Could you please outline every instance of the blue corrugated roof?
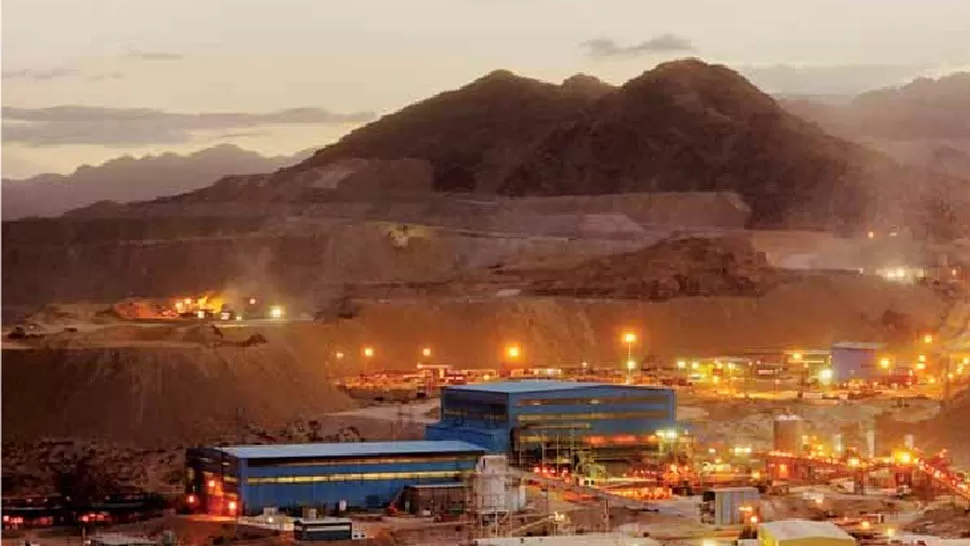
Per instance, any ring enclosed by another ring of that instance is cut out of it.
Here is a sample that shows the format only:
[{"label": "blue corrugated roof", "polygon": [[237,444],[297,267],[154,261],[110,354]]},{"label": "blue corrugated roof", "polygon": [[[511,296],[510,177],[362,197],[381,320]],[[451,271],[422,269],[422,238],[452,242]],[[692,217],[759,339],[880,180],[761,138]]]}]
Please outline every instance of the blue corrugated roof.
[{"label": "blue corrugated roof", "polygon": [[498,393],[503,394],[517,394],[533,392],[542,392],[568,390],[591,387],[613,386],[605,383],[560,381],[554,380],[525,380],[521,381],[511,381],[462,385],[448,387],[448,389]]},{"label": "blue corrugated roof", "polygon": [[269,458],[301,458],[352,457],[382,455],[447,453],[461,452],[476,453],[484,452],[484,448],[465,442],[464,441],[418,441],[372,442],[323,443],[232,446],[214,448],[237,458],[246,459]]}]

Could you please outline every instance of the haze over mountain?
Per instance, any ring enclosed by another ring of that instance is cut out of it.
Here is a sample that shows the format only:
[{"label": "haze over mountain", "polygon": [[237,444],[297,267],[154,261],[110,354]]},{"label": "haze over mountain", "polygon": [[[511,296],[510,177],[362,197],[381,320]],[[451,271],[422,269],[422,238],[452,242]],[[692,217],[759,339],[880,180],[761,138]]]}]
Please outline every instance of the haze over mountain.
[{"label": "haze over mountain", "polygon": [[55,216],[74,209],[102,201],[126,202],[147,200],[194,190],[206,186],[221,177],[231,174],[252,174],[271,171],[300,161],[309,155],[309,151],[300,152],[292,156],[265,157],[258,153],[227,144],[205,149],[189,155],[166,154],[136,158],[127,156],[114,159],[97,166],[82,166],[69,175],[44,174],[21,180],[4,179],[2,183],[2,212],[4,220],[33,216]]},{"label": "haze over mountain", "polygon": [[782,109],[776,101],[729,68],[695,60],[666,62],[617,88],[580,76],[558,86],[497,70],[461,88],[431,97],[358,129],[299,164],[266,177],[225,179],[213,187],[177,199],[193,201],[303,201],[328,198],[317,182],[332,176],[330,169],[354,159],[427,161],[432,174],[429,189],[442,192],[518,195],[556,195],[706,191],[736,192],[751,206],[753,227],[824,229],[859,229],[873,223],[908,225],[924,231],[943,195],[960,195],[960,182],[927,180],[918,172],[901,169],[886,157],[833,136]]},{"label": "haze over mountain", "polygon": [[842,103],[804,98],[783,101],[785,108],[794,113],[818,123],[829,132],[851,139],[886,153],[899,161],[963,177],[970,177],[970,72],[961,72],[935,79],[921,78],[903,86],[886,88],[863,93]]}]

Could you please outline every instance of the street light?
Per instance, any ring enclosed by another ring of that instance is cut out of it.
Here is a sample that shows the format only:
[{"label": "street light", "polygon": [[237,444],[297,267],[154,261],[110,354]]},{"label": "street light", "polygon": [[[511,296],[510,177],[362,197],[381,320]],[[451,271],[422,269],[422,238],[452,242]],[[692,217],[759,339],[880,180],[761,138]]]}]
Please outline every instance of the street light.
[{"label": "street light", "polygon": [[335,354],[336,359],[343,359],[345,355],[344,354],[342,351],[337,351]]},{"label": "street light", "polygon": [[505,353],[506,357],[510,360],[518,360],[521,356],[522,351],[518,344],[508,344],[505,349]]},{"label": "street light", "polygon": [[428,347],[424,347],[421,352],[423,357],[430,357],[432,353],[431,349]]},{"label": "street light", "polygon": [[926,333],[928,334],[924,334],[923,339],[923,343],[926,344],[932,344],[934,339],[934,338],[932,334]]},{"label": "street light", "polygon": [[373,348],[368,346],[363,349],[363,355],[368,358],[374,357],[375,351]]},{"label": "street light", "polygon": [[637,342],[637,333],[630,331],[623,332],[622,339],[623,343],[627,346],[627,357],[626,366],[628,379],[628,382],[632,382],[632,376],[633,372],[636,368],[636,364],[632,357],[632,345]]}]

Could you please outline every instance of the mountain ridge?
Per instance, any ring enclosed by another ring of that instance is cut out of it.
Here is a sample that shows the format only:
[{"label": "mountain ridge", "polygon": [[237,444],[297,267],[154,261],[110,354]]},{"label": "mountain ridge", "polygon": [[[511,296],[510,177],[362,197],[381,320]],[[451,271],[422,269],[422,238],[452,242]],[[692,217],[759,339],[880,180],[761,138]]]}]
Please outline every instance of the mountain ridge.
[{"label": "mountain ridge", "polygon": [[227,175],[269,172],[304,159],[310,154],[307,149],[290,156],[267,156],[230,144],[221,144],[184,155],[171,152],[141,157],[123,156],[110,159],[98,165],[81,165],[69,174],[45,173],[22,179],[3,179],[2,194],[3,198],[2,213],[5,220],[37,216],[55,216],[97,203],[110,202],[122,203],[147,200],[192,191],[206,186]]},{"label": "mountain ridge", "polygon": [[[916,168],[903,168],[887,156],[826,132],[820,125],[796,116],[733,69],[692,58],[663,63],[616,88],[580,74],[557,85],[517,75],[507,70],[492,71],[459,88],[434,95],[355,130],[301,162],[266,175],[226,177],[201,190],[165,199],[168,204],[183,202],[311,203],[365,198],[392,199],[398,185],[419,191],[519,196],[588,195],[647,192],[731,192],[740,194],[752,211],[749,228],[824,230],[858,234],[874,227],[903,226],[918,234],[964,234],[970,225],[970,194],[960,197],[965,181]],[[368,183],[377,193],[330,190],[327,183],[346,165],[359,160],[370,161]],[[408,163],[412,176],[397,168]]]}]

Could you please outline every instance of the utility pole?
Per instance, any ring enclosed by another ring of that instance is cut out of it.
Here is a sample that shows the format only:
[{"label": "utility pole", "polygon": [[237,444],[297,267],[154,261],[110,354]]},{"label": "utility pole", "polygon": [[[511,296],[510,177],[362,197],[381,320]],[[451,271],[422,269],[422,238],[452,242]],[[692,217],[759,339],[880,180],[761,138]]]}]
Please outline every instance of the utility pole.
[{"label": "utility pole", "polygon": [[945,362],[944,376],[943,378],[944,382],[941,405],[944,409],[947,406],[950,395],[950,390],[951,384],[950,379],[952,354],[943,354],[942,357]]}]

